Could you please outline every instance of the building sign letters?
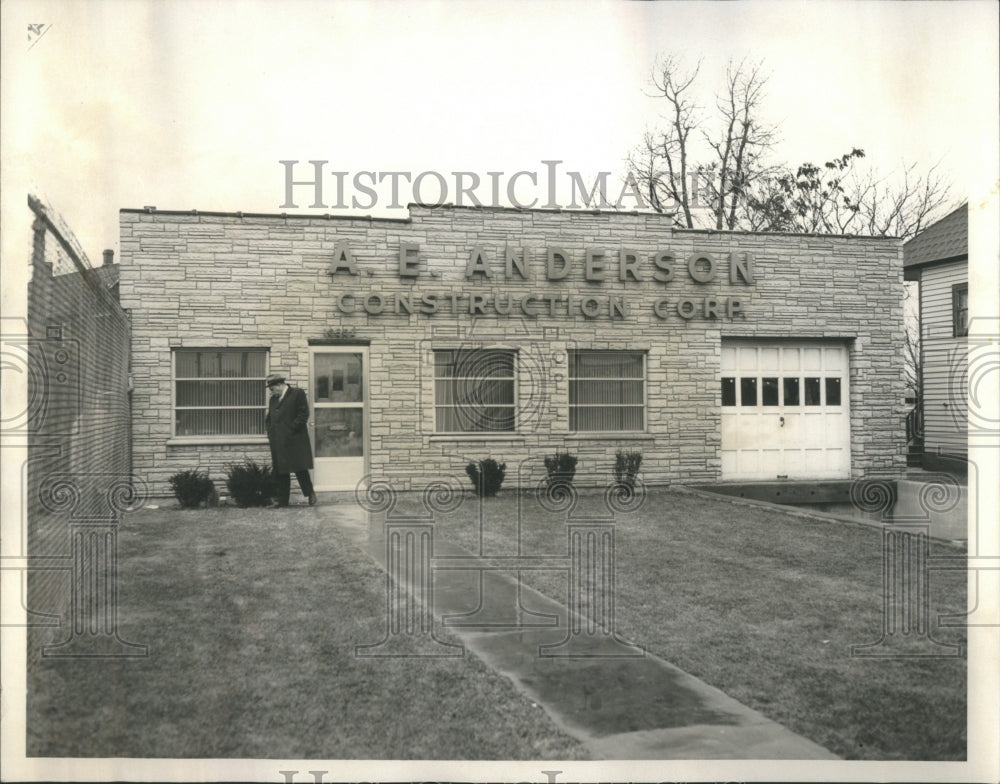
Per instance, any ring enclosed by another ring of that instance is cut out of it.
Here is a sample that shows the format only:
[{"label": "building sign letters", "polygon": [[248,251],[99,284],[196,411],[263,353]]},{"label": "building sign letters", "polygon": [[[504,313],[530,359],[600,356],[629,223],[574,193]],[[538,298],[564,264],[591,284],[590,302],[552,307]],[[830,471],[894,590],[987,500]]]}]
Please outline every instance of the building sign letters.
[{"label": "building sign letters", "polygon": [[[587,248],[580,259],[559,247],[547,247],[532,260],[528,250],[506,246],[501,260],[494,259],[482,245],[471,248],[464,266],[464,282],[474,288],[459,290],[411,290],[407,293],[343,292],[337,296],[336,304],[340,314],[397,315],[506,315],[621,320],[633,313],[631,298],[621,294],[590,294],[582,289],[600,287],[603,283],[667,285],[684,276],[699,285],[711,284],[727,274],[729,285],[752,286],[754,282],[754,258],[750,252],[729,252],[724,260],[709,251],[698,250],[680,258],[668,249],[650,255],[623,248],[616,251]],[[659,297],[652,302],[652,313],[661,320],[675,315],[687,321],[694,318],[731,319],[745,316],[745,297],[705,295],[678,299]],[[440,272],[427,270],[420,257],[420,247],[415,243],[401,242],[396,269],[400,281],[410,283],[440,277]],[[575,291],[515,293],[502,290],[503,282],[556,283],[582,275],[585,286]],[[332,277],[362,277],[350,244],[342,241],[336,244],[328,273]]]}]

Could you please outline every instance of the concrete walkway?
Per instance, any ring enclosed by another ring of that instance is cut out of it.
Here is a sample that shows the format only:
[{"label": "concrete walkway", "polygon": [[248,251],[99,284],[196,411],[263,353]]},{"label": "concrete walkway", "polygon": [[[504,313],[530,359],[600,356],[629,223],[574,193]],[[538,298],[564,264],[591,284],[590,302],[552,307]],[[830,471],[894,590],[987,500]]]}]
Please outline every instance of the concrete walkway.
[{"label": "concrete walkway", "polygon": [[[433,541],[433,567],[423,580],[419,570],[406,572],[412,576],[411,594],[432,598],[433,620],[426,616],[423,621],[446,629],[491,667],[509,678],[526,696],[545,709],[559,727],[583,743],[595,759],[838,759],[823,747],[796,734],[665,661],[591,623],[561,604],[519,583],[517,569],[499,558],[476,558],[449,543]],[[337,503],[321,505],[320,510],[386,569],[385,527],[355,505],[339,499]],[[450,652],[425,633],[429,651]],[[399,569],[400,561],[390,551],[390,570]],[[405,634],[408,621],[403,621],[398,631]],[[416,634],[422,627],[417,622],[411,627]]]}]

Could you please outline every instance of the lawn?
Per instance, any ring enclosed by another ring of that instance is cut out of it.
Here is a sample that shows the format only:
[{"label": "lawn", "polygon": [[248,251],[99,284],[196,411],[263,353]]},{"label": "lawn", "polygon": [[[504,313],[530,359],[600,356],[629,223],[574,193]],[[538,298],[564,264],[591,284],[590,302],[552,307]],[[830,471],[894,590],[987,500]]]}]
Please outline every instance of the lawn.
[{"label": "lawn", "polygon": [[[851,658],[850,647],[879,640],[883,623],[881,530],[872,526],[785,514],[778,510],[678,491],[653,491],[639,510],[615,515],[618,633],[846,759],[891,760],[963,760],[966,755],[966,658]],[[436,534],[473,551],[478,547],[478,527],[468,521],[482,516],[483,553],[512,553],[516,548],[518,514],[521,521],[521,553],[537,555],[566,553],[566,515],[546,511],[529,495],[481,500],[469,497],[454,514],[437,516]],[[938,613],[961,613],[967,608],[965,571],[933,571],[930,578],[931,633],[937,641],[965,645],[963,628],[935,628]],[[552,572],[522,572],[523,582],[554,598],[566,598],[566,575]],[[601,495],[581,493],[574,516],[605,516],[609,513]],[[933,542],[930,555],[964,555],[963,549]]]},{"label": "lawn", "polygon": [[[282,510],[145,510],[125,516],[120,533],[121,637],[150,646],[147,659],[114,661],[40,659],[39,644],[60,639],[58,632],[34,629],[29,637],[28,752],[29,756],[110,756],[283,758],[584,759],[586,749],[556,728],[546,714],[476,659],[358,659],[353,646],[377,642],[384,635],[384,575],[346,532],[331,523],[336,506]],[[640,510],[616,515],[617,625],[620,634],[847,759],[950,760],[965,759],[966,659],[852,659],[849,646],[878,640],[882,628],[881,533],[873,527],[812,519],[683,492],[652,491]],[[516,553],[519,519],[522,554],[566,554],[566,514],[543,510],[530,496],[510,494],[482,501],[468,495],[455,511],[435,517],[435,538],[476,551],[481,518],[484,553]],[[932,629],[937,614],[965,609],[965,572],[933,572],[931,579],[932,631],[938,640],[965,644],[961,629]],[[566,575],[559,572],[524,572],[524,582],[557,599],[566,598]],[[607,516],[601,496],[582,496],[576,514]],[[406,494],[395,512],[417,511],[421,499]],[[960,550],[934,543],[931,554],[960,555]]]},{"label": "lawn", "polygon": [[384,634],[384,573],[319,510],[306,507],[278,511],[226,509],[191,511],[164,509],[127,514],[120,529],[120,637],[150,646],[148,658],[121,660],[41,659],[40,644],[60,641],[66,632],[34,629],[29,637],[27,756],[337,759],[586,759],[584,747],[554,727],[547,714],[471,655],[455,659],[355,658],[354,646],[378,642]]}]

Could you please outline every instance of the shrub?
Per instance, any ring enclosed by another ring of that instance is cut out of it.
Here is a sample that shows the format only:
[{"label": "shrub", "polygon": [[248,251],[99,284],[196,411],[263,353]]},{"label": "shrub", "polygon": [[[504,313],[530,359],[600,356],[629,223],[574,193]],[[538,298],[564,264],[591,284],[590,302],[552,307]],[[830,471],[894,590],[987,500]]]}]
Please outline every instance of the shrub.
[{"label": "shrub", "polygon": [[206,473],[195,470],[180,471],[169,478],[169,485],[182,508],[198,508],[204,504],[208,506],[213,496],[217,499],[217,494],[213,483]]},{"label": "shrub", "polygon": [[557,452],[555,455],[544,457],[544,462],[547,474],[547,480],[550,486],[555,482],[559,482],[571,484],[573,480],[578,459],[575,455]]},{"label": "shrub", "polygon": [[251,507],[267,505],[277,495],[273,476],[269,466],[260,466],[254,460],[247,459],[241,464],[231,464],[227,467],[228,473],[226,485],[233,500],[239,507]]},{"label": "shrub", "polygon": [[630,489],[634,488],[635,482],[642,460],[642,454],[640,450],[628,451],[618,450],[616,453],[616,459],[613,471],[616,484]]},{"label": "shrub", "polygon": [[506,463],[498,464],[494,459],[488,458],[477,462],[470,462],[466,467],[466,472],[472,481],[476,494],[482,497],[491,497],[496,495],[500,488],[505,477]]}]

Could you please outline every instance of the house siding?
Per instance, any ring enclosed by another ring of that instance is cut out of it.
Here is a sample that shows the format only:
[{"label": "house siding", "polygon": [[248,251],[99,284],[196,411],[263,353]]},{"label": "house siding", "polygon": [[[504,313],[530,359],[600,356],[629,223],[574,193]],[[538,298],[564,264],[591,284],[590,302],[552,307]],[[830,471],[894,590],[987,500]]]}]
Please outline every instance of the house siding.
[{"label": "house siding", "polygon": [[930,265],[921,271],[921,317],[923,365],[924,446],[925,452],[965,457],[967,453],[967,339],[953,336],[953,286],[968,283],[968,265],[966,260]]}]

